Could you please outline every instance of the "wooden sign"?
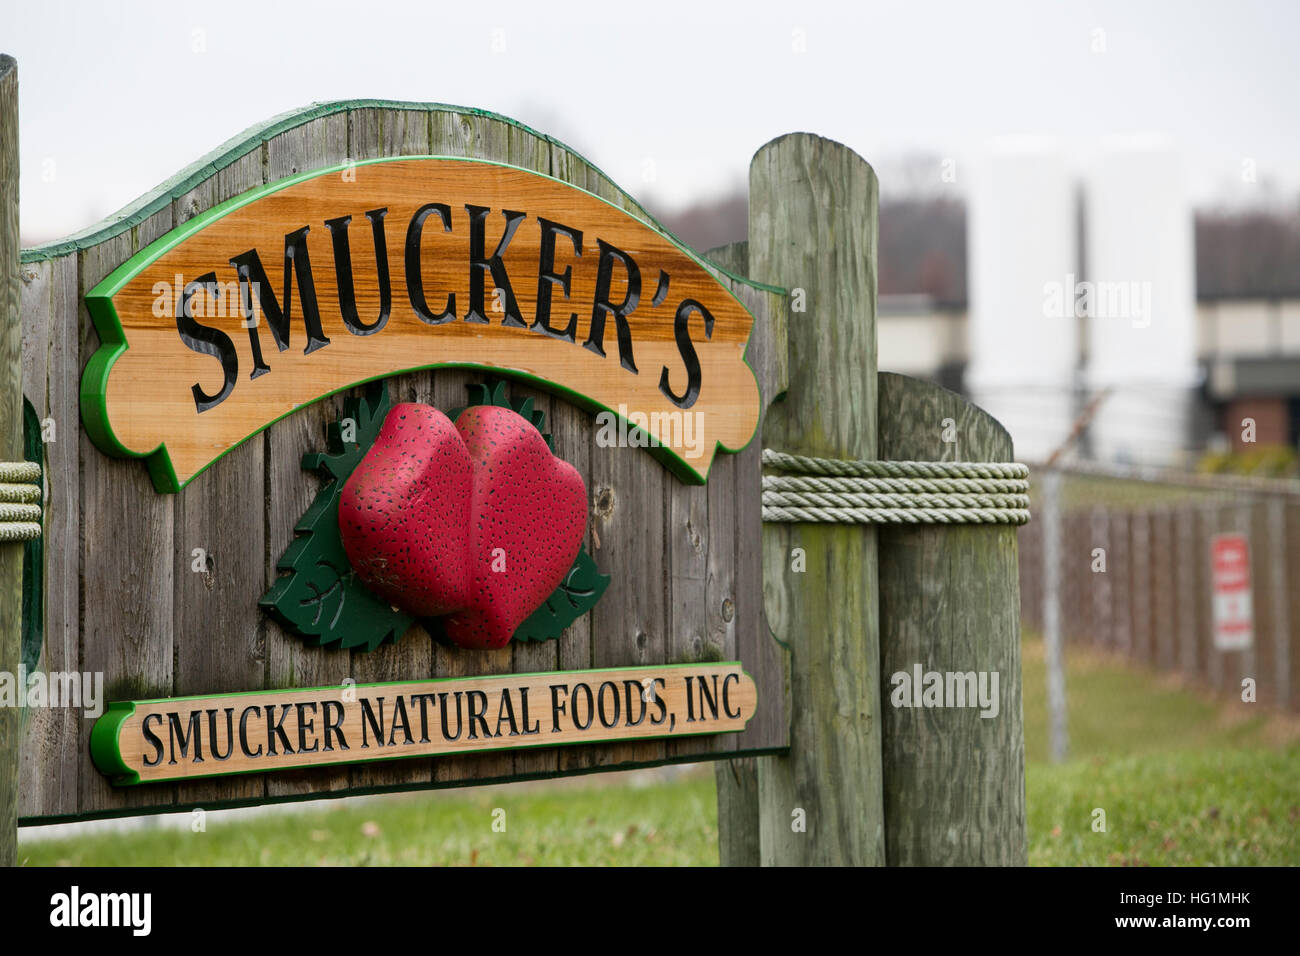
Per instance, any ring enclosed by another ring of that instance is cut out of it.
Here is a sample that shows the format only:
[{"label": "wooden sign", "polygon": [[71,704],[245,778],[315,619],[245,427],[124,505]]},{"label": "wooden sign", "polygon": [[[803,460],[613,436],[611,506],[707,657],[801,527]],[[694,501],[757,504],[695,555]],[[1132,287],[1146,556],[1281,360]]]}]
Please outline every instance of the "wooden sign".
[{"label": "wooden sign", "polygon": [[1249,549],[1246,536],[1241,534],[1218,534],[1212,539],[1211,550],[1213,597],[1213,646],[1221,651],[1245,650],[1252,645],[1254,630]]},{"label": "wooden sign", "polygon": [[666,233],[629,193],[563,144],[493,114],[438,105],[348,101],[282,115],[228,142],[89,233],[23,252],[23,380],[36,420],[81,421],[89,440],[45,443],[44,589],[40,666],[50,673],[102,673],[108,710],[94,720],[45,709],[26,723],[21,818],[32,822],[431,788],[781,752],[790,741],[783,649],[764,619],[760,416],[789,383],[785,289],[750,280],[743,242],[703,258]]},{"label": "wooden sign", "polygon": [[717,447],[735,451],[748,444],[760,417],[759,388],[744,356],[754,318],[690,252],[639,219],[572,185],[523,169],[479,160],[405,157],[337,166],[281,180],[234,197],[171,231],[120,266],[85,297],[102,344],[85,369],[81,393],[83,421],[96,444],[109,454],[146,457],[157,489],[176,492],[225,452],[294,410],[349,386],[415,369],[451,366],[487,367],[535,381],[590,409],[610,409],[649,437],[651,446],[685,481],[705,482]]},{"label": "wooden sign", "polygon": [[96,766],[120,785],[407,757],[742,731],[757,707],[754,681],[734,662],[372,684],[115,703],[93,727],[90,746]]}]

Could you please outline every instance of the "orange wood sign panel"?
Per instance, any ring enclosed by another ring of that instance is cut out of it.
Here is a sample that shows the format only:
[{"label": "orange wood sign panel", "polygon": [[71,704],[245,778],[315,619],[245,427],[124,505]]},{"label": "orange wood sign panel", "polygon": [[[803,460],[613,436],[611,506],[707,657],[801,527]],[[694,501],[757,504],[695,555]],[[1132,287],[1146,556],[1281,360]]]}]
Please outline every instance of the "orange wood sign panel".
[{"label": "orange wood sign panel", "polygon": [[295,409],[351,385],[421,367],[477,366],[530,378],[593,410],[610,409],[645,431],[664,459],[684,480],[704,482],[717,447],[734,452],[749,443],[761,412],[757,382],[744,357],[754,318],[696,257],[657,229],[587,192],[536,173],[480,160],[410,157],[349,165],[299,176],[242,195],[177,228],[124,264],[85,297],[103,344],[88,365],[82,384],[83,420],[96,445],[113,454],[146,457],[157,488],[174,492],[228,450]]}]

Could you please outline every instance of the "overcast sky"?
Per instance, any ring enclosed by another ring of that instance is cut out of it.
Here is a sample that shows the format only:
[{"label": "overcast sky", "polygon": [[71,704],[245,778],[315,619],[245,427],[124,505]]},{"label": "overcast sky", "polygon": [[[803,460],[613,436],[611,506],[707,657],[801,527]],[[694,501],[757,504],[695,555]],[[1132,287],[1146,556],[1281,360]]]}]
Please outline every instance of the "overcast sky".
[{"label": "overcast sky", "polygon": [[[234,134],[275,114],[316,101],[368,97],[441,102],[492,109],[551,133],[581,152],[637,197],[673,207],[743,184],[750,155],[770,138],[795,129],[820,133],[848,144],[877,166],[885,193],[903,188],[901,158],[928,155],[938,182],[942,158],[953,159],[957,190],[985,140],[997,134],[1031,132],[1054,135],[1080,165],[1106,134],[1154,130],[1170,134],[1182,149],[1197,202],[1292,201],[1300,185],[1300,72],[1295,51],[1300,4],[1281,2],[875,2],[617,3],[270,2],[4,1],[0,50],[18,58],[21,94],[22,229],[27,244],[73,232],[115,211]],[[1257,183],[1242,182],[1245,161],[1255,164]]]}]

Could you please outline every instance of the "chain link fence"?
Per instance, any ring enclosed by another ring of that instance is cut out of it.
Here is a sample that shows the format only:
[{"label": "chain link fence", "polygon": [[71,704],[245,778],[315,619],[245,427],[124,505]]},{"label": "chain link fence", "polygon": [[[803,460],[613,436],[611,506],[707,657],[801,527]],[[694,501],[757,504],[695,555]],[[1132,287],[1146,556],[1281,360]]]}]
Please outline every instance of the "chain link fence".
[{"label": "chain link fence", "polygon": [[1029,637],[1044,633],[1053,581],[1045,565],[1047,552],[1055,549],[1059,560],[1056,593],[1063,653],[1099,652],[1155,674],[1175,676],[1194,687],[1255,702],[1273,712],[1300,713],[1300,481],[1166,473],[1082,463],[1059,464],[1059,547],[1051,550],[1052,497],[1043,495],[1044,465],[1033,469],[1032,522],[1019,530],[1022,623]]}]

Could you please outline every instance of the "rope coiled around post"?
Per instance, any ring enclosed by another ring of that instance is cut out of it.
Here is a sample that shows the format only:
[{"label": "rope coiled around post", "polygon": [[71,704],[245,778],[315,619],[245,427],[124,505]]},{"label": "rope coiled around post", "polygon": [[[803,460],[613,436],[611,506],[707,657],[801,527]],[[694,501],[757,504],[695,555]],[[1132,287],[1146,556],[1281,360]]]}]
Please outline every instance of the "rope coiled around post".
[{"label": "rope coiled around post", "polygon": [[40,537],[42,516],[41,502],[42,492],[40,487],[41,469],[39,464],[32,462],[0,462],[0,542],[25,541]]},{"label": "rope coiled around post", "polygon": [[771,522],[931,524],[981,523],[1021,525],[1029,521],[1028,467],[1020,463],[889,461],[852,461],[799,456],[764,448],[762,460],[767,467],[798,474],[762,477],[762,519]]}]

